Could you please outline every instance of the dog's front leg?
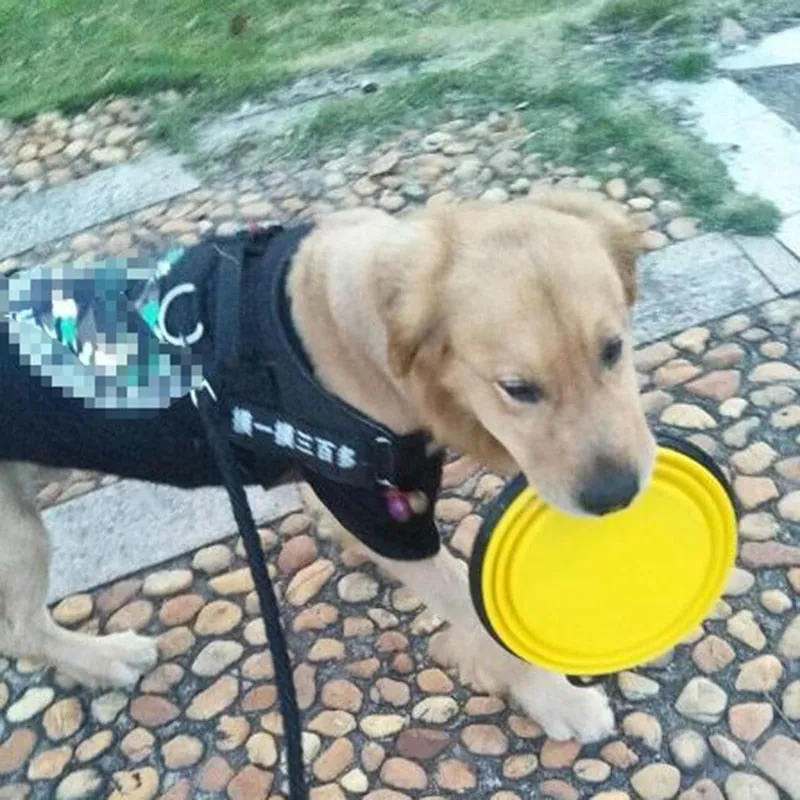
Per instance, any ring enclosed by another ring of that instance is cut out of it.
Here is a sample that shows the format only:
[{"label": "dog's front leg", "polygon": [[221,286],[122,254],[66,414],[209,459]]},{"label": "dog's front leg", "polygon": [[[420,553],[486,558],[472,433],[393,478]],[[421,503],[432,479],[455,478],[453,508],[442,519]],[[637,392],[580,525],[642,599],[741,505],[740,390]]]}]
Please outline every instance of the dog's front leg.
[{"label": "dog's front leg", "polygon": [[401,582],[451,627],[439,638],[443,650],[436,655],[458,668],[463,681],[491,694],[509,694],[531,718],[537,721],[551,738],[561,740],[575,738],[586,743],[607,738],[614,730],[614,719],[606,696],[598,689],[575,687],[563,676],[543,670],[523,662],[501,647],[482,626],[472,603],[466,565],[443,547],[435,557],[419,561],[398,561],[385,558],[365,548],[338,523],[307,484],[301,484],[301,492],[307,506],[317,519],[322,535],[345,546],[361,547],[384,572]]},{"label": "dog's front leg", "polygon": [[480,623],[471,600],[466,565],[443,547],[435,557],[421,561],[409,562],[393,561],[373,554],[374,561],[385,571],[403,583],[434,612],[452,626],[446,633],[447,651],[444,655],[459,668],[464,680],[492,693],[509,693],[529,716],[538,722],[550,738],[561,740],[575,738],[582,742],[597,741],[610,735],[614,728],[613,716],[606,696],[598,689],[573,686],[564,676],[546,671],[523,662],[498,645]]},{"label": "dog's front leg", "polygon": [[30,466],[0,462],[0,653],[14,657],[23,657],[44,662],[80,682],[92,686],[126,686],[134,684],[141,675],[153,667],[158,657],[153,640],[128,632],[99,637],[69,631],[56,625],[46,607],[50,554],[48,537],[40,515],[25,490],[26,475],[30,472]]}]

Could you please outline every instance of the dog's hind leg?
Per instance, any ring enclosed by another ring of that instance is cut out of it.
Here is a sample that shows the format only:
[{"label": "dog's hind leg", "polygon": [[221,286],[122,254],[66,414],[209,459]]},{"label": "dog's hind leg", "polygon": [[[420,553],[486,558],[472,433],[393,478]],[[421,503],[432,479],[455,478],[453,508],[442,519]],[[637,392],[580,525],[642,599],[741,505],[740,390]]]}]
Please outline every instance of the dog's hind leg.
[{"label": "dog's hind leg", "polygon": [[157,652],[153,640],[128,632],[98,637],[67,630],[54,623],[46,605],[50,556],[49,541],[41,516],[26,491],[27,474],[32,468],[28,465],[0,462],[0,653],[14,657],[23,657],[44,662],[80,682],[92,686],[130,686],[156,664]]}]

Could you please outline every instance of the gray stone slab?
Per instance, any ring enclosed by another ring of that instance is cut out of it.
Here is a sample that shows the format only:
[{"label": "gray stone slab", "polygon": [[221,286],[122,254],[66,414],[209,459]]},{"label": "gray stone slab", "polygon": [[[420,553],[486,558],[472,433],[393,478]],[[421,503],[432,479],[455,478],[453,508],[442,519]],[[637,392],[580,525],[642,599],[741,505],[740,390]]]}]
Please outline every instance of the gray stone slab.
[{"label": "gray stone slab", "polygon": [[773,237],[765,236],[738,236],[734,239],[744,253],[781,294],[788,294],[800,291],[800,261],[789,250]]},{"label": "gray stone slab", "polygon": [[784,216],[800,212],[800,132],[729,79],[715,79],[700,84],[665,82],[656,85],[653,90],[655,97],[665,103],[686,105],[694,117],[699,132],[707,141],[719,147],[732,179],[741,192],[756,194],[775,203]]},{"label": "gray stone slab", "polygon": [[[119,577],[154,565],[235,533],[236,529],[225,491],[217,488],[186,490],[134,481],[124,480],[47,510],[43,516],[52,540],[51,579],[49,601],[53,602],[67,595],[106,583]],[[301,508],[301,502],[296,486],[291,483],[266,492],[257,487],[247,490],[256,521],[261,524]]]},{"label": "gray stone slab", "polygon": [[800,130],[800,65],[752,71],[737,74],[737,83],[744,89],[794,127]]},{"label": "gray stone slab", "polygon": [[181,157],[160,153],[154,153],[118,166],[105,169],[83,178],[38,194],[27,195],[0,207],[0,259],[24,252],[37,245],[62,238],[191,191],[199,187],[199,181],[184,169]]},{"label": "gray stone slab", "polygon": [[634,335],[637,343],[644,343],[738,310],[779,297],[776,290],[750,262],[732,240],[720,234],[712,233],[689,240],[643,257],[640,262],[640,300],[634,313]]},{"label": "gray stone slab", "polygon": [[718,61],[718,67],[729,70],[746,70],[800,64],[800,25],[768,36],[752,46],[724,58]]},{"label": "gray stone slab", "polygon": [[776,235],[781,244],[793,254],[800,259],[800,214],[796,214],[784,220],[781,225]]}]

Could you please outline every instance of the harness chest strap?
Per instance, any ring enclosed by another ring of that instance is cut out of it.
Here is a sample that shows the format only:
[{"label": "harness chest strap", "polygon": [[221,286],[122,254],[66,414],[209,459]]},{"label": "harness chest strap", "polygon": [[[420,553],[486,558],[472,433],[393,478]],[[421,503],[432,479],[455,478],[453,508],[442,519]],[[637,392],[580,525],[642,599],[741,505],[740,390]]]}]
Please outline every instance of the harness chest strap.
[{"label": "harness chest strap", "polygon": [[[292,257],[311,225],[285,229],[278,227],[245,233],[233,238],[228,247],[221,247],[218,265],[209,276],[205,303],[174,303],[183,313],[175,319],[167,319],[171,331],[194,332],[202,326],[207,335],[194,347],[204,348],[207,380],[229,422],[228,435],[233,443],[263,457],[283,456],[335,482],[364,489],[383,488],[390,516],[400,521],[427,509],[428,497],[410,485],[406,467],[427,460],[431,440],[423,434],[398,435],[325,390],[316,379],[291,321],[285,283]],[[165,285],[181,279],[179,263],[165,280]]]}]

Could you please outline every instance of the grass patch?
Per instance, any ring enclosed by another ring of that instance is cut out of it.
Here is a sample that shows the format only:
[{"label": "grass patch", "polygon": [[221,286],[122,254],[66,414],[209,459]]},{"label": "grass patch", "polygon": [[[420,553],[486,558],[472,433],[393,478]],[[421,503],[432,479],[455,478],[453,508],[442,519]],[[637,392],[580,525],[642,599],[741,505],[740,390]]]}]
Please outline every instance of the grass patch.
[{"label": "grass patch", "polygon": [[698,80],[711,69],[713,62],[711,54],[703,47],[687,47],[679,50],[669,58],[665,66],[665,72],[666,76],[675,80],[684,81]]},{"label": "grass patch", "polygon": [[715,211],[715,220],[720,228],[744,235],[758,236],[772,234],[778,227],[781,220],[780,212],[774,204],[754,195],[732,195],[724,200]]},{"label": "grass patch", "polygon": [[663,0],[607,0],[598,13],[596,20],[601,27],[613,29],[629,28],[644,31],[654,29],[673,31],[690,25],[692,5],[689,0],[672,0],[666,4]]},{"label": "grass patch", "polygon": [[[24,119],[42,110],[78,111],[109,95],[150,93],[168,88],[193,90],[194,102],[205,109],[233,104],[244,97],[258,95],[297,75],[325,69],[346,69],[358,64],[373,67],[387,67],[488,42],[501,43],[528,31],[524,47],[538,49],[543,41],[536,31],[537,20],[549,17],[584,33],[592,21],[605,28],[665,33],[713,29],[723,15],[735,16],[752,31],[764,20],[799,16],[797,0],[568,0],[239,0],[235,3],[209,3],[202,0],[40,0],[2,0],[0,10],[0,118]],[[690,72],[698,66],[690,58],[676,69]]]},{"label": "grass patch", "polygon": [[165,88],[195,88],[208,101],[234,101],[246,95],[264,91],[312,62],[325,63],[328,52],[334,64],[350,47],[358,60],[390,51],[399,59],[404,38],[412,52],[425,39],[467,25],[485,26],[581,5],[579,0],[407,0],[241,0],[235,4],[205,2],[201,0],[116,0],[2,0],[0,14],[0,117],[23,118],[43,109],[76,110],[114,93],[137,94]]},{"label": "grass patch", "polygon": [[158,111],[148,133],[154,140],[168,143],[174,149],[186,152],[193,150],[196,138],[195,133],[195,125],[198,121],[201,114],[200,107],[192,103],[187,98],[177,104]]},{"label": "grass patch", "polygon": [[327,103],[308,123],[296,129],[288,140],[294,155],[305,156],[327,145],[344,142],[355,136],[369,135],[381,137],[424,122],[429,124],[450,116],[454,106],[461,113],[478,113],[501,104],[508,105],[526,101],[530,95],[528,87],[519,81],[518,63],[502,55],[486,59],[476,69],[452,69],[399,81],[372,95]]},{"label": "grass patch", "polygon": [[759,30],[772,19],[796,19],[800,14],[797,0],[715,0],[622,0],[605,0],[596,17],[597,24],[604,29],[657,33],[713,32],[724,17],[734,17],[752,31]]},{"label": "grass patch", "polygon": [[590,170],[602,170],[609,160],[609,150],[613,150],[613,159],[642,170],[648,175],[661,178],[681,192],[690,210],[708,221],[722,200],[733,188],[725,167],[714,148],[677,127],[673,119],[664,110],[637,96],[622,96],[600,91],[587,93],[580,98],[576,108],[578,123],[569,136],[562,130],[549,130],[532,145],[538,149],[543,146],[549,155],[564,163]]}]

